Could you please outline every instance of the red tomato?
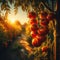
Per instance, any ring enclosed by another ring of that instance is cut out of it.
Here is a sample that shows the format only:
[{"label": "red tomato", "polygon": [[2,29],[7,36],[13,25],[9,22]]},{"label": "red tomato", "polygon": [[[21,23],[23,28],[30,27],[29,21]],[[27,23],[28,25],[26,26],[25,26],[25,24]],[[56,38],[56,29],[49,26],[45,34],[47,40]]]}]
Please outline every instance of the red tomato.
[{"label": "red tomato", "polygon": [[34,12],[30,12],[29,11],[28,16],[30,19],[35,19],[36,17],[36,13]]},{"label": "red tomato", "polygon": [[31,31],[35,31],[38,30],[38,25],[37,24],[33,24],[32,26],[31,24]]},{"label": "red tomato", "polygon": [[37,40],[39,39],[34,38],[32,41],[32,45],[36,47],[39,47],[41,44],[42,43]]},{"label": "red tomato", "polygon": [[39,42],[43,43],[46,39],[46,38],[45,34],[44,36],[37,35],[36,38],[37,38]]},{"label": "red tomato", "polygon": [[55,18],[55,14],[53,13],[49,13],[47,17],[47,18],[49,21],[54,19]]},{"label": "red tomato", "polygon": [[49,30],[45,28],[40,28],[42,29],[38,29],[38,34],[41,35],[46,35],[47,34]]},{"label": "red tomato", "polygon": [[33,46],[38,47],[46,40],[46,36],[38,36],[32,40],[32,44]]},{"label": "red tomato", "polygon": [[31,34],[32,38],[35,38],[38,33],[36,32],[38,31],[31,31]]},{"label": "red tomato", "polygon": [[39,15],[40,19],[46,19],[47,15],[48,15],[47,12],[41,11],[41,13]]},{"label": "red tomato", "polygon": [[48,23],[50,23],[46,20],[42,21],[41,20],[40,25],[43,27],[48,27]]},{"label": "red tomato", "polygon": [[48,48],[48,46],[43,46],[42,48],[42,52],[47,52]]},{"label": "red tomato", "polygon": [[34,19],[32,19],[31,21],[30,19],[30,24],[38,24],[38,21]]}]

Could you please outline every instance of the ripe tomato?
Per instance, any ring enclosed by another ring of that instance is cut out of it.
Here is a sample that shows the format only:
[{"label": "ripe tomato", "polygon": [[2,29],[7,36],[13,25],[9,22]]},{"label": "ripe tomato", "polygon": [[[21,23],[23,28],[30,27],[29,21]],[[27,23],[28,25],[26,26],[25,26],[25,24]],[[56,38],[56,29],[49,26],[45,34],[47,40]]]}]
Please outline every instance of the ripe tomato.
[{"label": "ripe tomato", "polygon": [[46,20],[42,21],[40,21],[40,25],[43,27],[47,27],[49,22]]},{"label": "ripe tomato", "polygon": [[47,17],[47,18],[49,21],[54,19],[55,18],[55,14],[53,13],[49,13]]},{"label": "ripe tomato", "polygon": [[29,11],[28,16],[30,19],[35,19],[36,17],[36,13],[34,12],[30,12]]},{"label": "ripe tomato", "polygon": [[47,52],[48,48],[48,46],[43,46],[42,48],[42,52]]},{"label": "ripe tomato", "polygon": [[38,21],[34,19],[32,19],[31,21],[30,19],[30,24],[38,24]]},{"label": "ripe tomato", "polygon": [[38,25],[37,24],[33,24],[32,26],[31,24],[31,31],[35,31],[38,30]]},{"label": "ripe tomato", "polygon": [[35,37],[32,41],[32,45],[36,47],[38,47],[46,40],[46,36],[39,36]]},{"label": "ripe tomato", "polygon": [[47,15],[48,15],[47,12],[41,11],[41,13],[39,15],[40,19],[46,19]]},{"label": "ripe tomato", "polygon": [[44,36],[38,35],[35,37],[37,38],[39,42],[43,43],[46,39],[46,38],[45,34]]},{"label": "ripe tomato", "polygon": [[47,34],[49,30],[45,28],[40,28],[42,29],[38,29],[38,34],[44,36],[42,35],[46,35]]},{"label": "ripe tomato", "polygon": [[36,32],[38,31],[31,31],[31,34],[32,38],[35,38],[38,33]]},{"label": "ripe tomato", "polygon": [[37,40],[39,39],[34,38],[32,41],[32,45],[36,47],[39,47],[41,44],[42,43]]}]

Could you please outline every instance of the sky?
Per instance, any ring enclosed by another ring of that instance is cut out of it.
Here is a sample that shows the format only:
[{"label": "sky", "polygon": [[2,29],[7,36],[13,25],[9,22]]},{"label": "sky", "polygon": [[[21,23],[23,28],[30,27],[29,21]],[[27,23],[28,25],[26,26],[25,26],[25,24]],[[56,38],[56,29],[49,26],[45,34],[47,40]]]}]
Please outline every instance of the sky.
[{"label": "sky", "polygon": [[18,9],[18,11],[16,15],[15,14],[13,9],[11,9],[11,12],[8,16],[8,20],[12,21],[10,20],[12,20],[13,23],[15,20],[19,20],[21,24],[27,23],[29,19],[27,16],[27,12],[24,12],[21,8],[20,6]]},{"label": "sky", "polygon": [[[28,22],[29,18],[27,16],[27,12],[22,10],[22,8],[20,7],[18,7],[18,11],[16,15],[15,16],[14,9],[14,4],[11,5],[10,3],[10,14],[8,14],[8,18],[7,19],[12,23],[14,23],[17,19],[23,26],[23,24]],[[2,12],[3,15],[5,12],[4,10],[0,12]],[[0,5],[0,10],[1,8],[1,3]]]}]

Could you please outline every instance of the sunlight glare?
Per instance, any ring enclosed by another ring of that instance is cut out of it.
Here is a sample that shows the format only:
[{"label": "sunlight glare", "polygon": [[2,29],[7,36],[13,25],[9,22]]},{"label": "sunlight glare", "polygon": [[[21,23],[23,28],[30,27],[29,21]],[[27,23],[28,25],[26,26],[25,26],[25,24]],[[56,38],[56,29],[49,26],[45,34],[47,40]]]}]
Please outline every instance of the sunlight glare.
[{"label": "sunlight glare", "polygon": [[8,15],[8,19],[11,23],[15,23],[16,19],[17,20],[23,25],[23,24],[28,22],[28,20],[29,20],[27,16],[27,12],[24,12],[21,8],[20,6],[18,9],[18,13],[15,15],[13,10],[10,11],[12,12]]},{"label": "sunlight glare", "polygon": [[8,18],[8,22],[12,23],[12,24],[16,22],[16,19],[14,15],[13,14],[9,14]]}]

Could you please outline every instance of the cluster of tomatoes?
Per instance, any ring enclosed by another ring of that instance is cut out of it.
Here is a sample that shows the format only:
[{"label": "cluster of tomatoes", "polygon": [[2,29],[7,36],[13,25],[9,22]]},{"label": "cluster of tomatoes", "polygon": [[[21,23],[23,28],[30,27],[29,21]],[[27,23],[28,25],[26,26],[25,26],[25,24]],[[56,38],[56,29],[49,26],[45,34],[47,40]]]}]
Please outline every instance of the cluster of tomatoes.
[{"label": "cluster of tomatoes", "polygon": [[36,13],[34,12],[29,12],[28,16],[30,19],[30,23],[31,35],[33,39],[32,41],[32,45],[36,47],[39,47],[46,39],[46,35],[47,35],[49,31],[48,27],[49,21],[53,19],[54,18],[54,14],[53,13],[47,14],[47,12],[43,12],[43,11],[39,14],[40,22],[41,23],[39,23],[41,27],[41,29],[38,25],[38,20],[36,20]]}]

